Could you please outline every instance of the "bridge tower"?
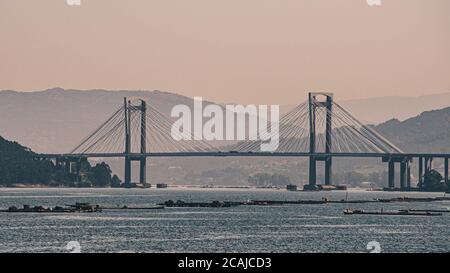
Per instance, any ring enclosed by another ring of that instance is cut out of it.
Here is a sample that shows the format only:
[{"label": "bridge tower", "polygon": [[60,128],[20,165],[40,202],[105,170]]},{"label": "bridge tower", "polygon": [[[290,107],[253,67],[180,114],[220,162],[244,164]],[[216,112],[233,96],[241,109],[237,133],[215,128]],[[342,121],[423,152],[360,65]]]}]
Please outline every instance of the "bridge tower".
[{"label": "bridge tower", "polygon": [[[142,154],[146,154],[146,114],[147,106],[145,100],[139,99],[141,105],[133,105],[125,96],[124,100],[125,130],[125,149],[124,153],[126,154],[125,159],[125,169],[124,174],[125,180],[124,182],[126,187],[131,187],[131,165],[132,161],[139,161],[140,166],[139,181],[142,184],[146,184],[146,157]],[[131,118],[132,113],[137,111],[140,112],[140,155],[131,156],[132,150],[131,139],[132,141]]]},{"label": "bridge tower", "polygon": [[[316,109],[322,107],[326,108],[325,146],[325,156],[318,156],[310,155],[309,160],[309,184],[306,189],[314,190],[317,186],[317,161],[325,161],[325,185],[331,185],[332,167],[332,157],[329,155],[332,151],[332,117],[333,97],[333,93],[309,93],[309,117],[310,139],[310,148],[309,150],[310,154],[316,153],[316,117]],[[319,95],[321,97],[325,97],[325,100],[318,100]]]}]

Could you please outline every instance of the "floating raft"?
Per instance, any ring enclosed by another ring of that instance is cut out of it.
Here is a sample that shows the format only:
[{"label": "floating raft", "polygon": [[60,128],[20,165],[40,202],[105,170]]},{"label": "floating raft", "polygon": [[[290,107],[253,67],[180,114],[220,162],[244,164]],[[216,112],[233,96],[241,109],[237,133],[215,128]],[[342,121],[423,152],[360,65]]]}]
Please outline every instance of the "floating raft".
[{"label": "floating raft", "polygon": [[[450,201],[449,197],[421,198],[399,197],[398,198],[386,199],[358,200],[331,200],[327,198],[323,198],[320,200],[296,200],[292,201],[282,200],[250,200],[242,202],[243,201],[223,201],[201,202],[187,202],[180,200],[177,201],[169,200],[163,203],[159,204],[160,206],[171,207],[203,207],[222,208],[238,206],[263,206],[290,205],[294,204],[303,205],[311,205],[334,204],[354,204],[377,203],[411,202],[425,202]],[[411,213],[415,211],[410,210]],[[423,212],[428,212],[426,211],[420,211]]]},{"label": "floating raft", "polygon": [[442,214],[443,213],[427,212],[414,212],[406,210],[396,211],[373,211],[355,210],[347,209],[343,211],[345,215],[378,215],[399,216],[441,216]]},{"label": "floating raft", "polygon": [[54,207],[36,206],[32,207],[28,205],[24,205],[23,208],[18,208],[14,206],[9,207],[7,210],[1,210],[0,212],[19,213],[86,213],[101,212],[101,208],[98,205],[94,206],[87,203],[77,203],[75,204],[67,205],[63,207],[58,206]]},{"label": "floating raft", "polygon": [[306,200],[286,201],[282,201],[260,200],[254,200],[242,203],[245,205],[253,205],[268,204],[273,205],[294,204],[312,205],[329,204],[354,204],[373,203],[380,202],[376,200],[330,200],[326,198],[321,199],[323,200]]},{"label": "floating raft", "polygon": [[155,210],[164,209],[165,207],[161,205],[157,205],[159,206],[144,207],[140,207],[126,206],[108,207],[101,207],[102,210]]},{"label": "floating raft", "polygon": [[87,213],[100,212],[104,210],[149,210],[164,209],[164,206],[139,207],[120,206],[112,207],[104,207],[97,205],[91,205],[88,203],[77,203],[75,204],[66,204],[64,208],[59,206],[53,207],[36,206],[32,207],[28,205],[24,205],[23,208],[18,208],[14,206],[10,207],[5,210],[0,210],[0,212],[19,213]]},{"label": "floating raft", "polygon": [[431,202],[446,201],[450,201],[450,197],[434,197],[424,198],[404,197],[397,197],[399,198],[383,199],[377,199],[378,202],[388,203],[391,202]]},{"label": "floating raft", "polygon": [[424,212],[441,213],[450,213],[450,209],[445,209],[447,210],[442,209],[442,210],[424,209],[409,209],[407,210],[399,210],[401,211],[418,212]]},{"label": "floating raft", "polygon": [[212,207],[216,208],[229,207],[238,206],[242,204],[243,203],[237,202],[223,202],[217,201],[209,202],[186,202],[179,200],[175,202],[171,200],[167,201],[162,204],[158,204],[161,206],[170,207]]}]

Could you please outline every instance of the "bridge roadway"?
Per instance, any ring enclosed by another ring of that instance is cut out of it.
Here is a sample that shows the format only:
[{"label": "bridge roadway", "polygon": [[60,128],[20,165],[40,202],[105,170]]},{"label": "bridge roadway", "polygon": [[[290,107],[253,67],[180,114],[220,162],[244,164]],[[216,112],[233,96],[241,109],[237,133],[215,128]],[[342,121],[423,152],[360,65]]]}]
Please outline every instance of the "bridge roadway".
[{"label": "bridge roadway", "polygon": [[82,157],[89,158],[117,158],[128,157],[132,158],[153,157],[312,157],[331,157],[354,158],[435,158],[450,158],[450,154],[432,153],[319,153],[297,152],[238,152],[233,151],[225,152],[218,151],[216,152],[161,152],[139,153],[97,153],[75,154],[37,154],[36,158],[48,159],[63,158],[78,158]]}]

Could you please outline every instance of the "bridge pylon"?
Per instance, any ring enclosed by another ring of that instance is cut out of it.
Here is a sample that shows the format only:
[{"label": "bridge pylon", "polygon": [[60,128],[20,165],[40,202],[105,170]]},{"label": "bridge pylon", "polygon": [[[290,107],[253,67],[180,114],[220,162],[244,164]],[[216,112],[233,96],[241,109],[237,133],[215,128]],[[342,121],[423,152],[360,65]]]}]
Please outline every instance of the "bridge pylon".
[{"label": "bridge pylon", "polygon": [[[146,112],[147,108],[146,101],[142,99],[139,99],[141,105],[132,105],[132,102],[125,97],[124,99],[125,131],[125,162],[124,179],[125,187],[132,187],[131,176],[131,169],[132,161],[138,161],[140,166],[139,179],[139,183],[146,185],[146,156],[142,155],[146,153]],[[131,124],[132,120],[131,118],[132,114],[137,111],[140,112],[140,152],[139,150],[140,155],[135,156],[131,156],[128,154],[132,153],[132,145],[131,140],[133,139],[132,135]]]},{"label": "bridge pylon", "polygon": [[[333,94],[321,92],[322,93],[309,93],[308,101],[309,105],[309,150],[310,154],[316,154],[317,143],[316,142],[317,135],[316,120],[316,112],[318,108],[326,108],[325,137],[325,153],[327,155],[321,156],[309,155],[309,184],[304,188],[308,190],[313,190],[317,189],[317,161],[325,161],[325,185],[331,185],[332,175],[332,156],[328,155],[332,152],[332,122]],[[325,100],[319,100],[318,96],[325,97]]]}]

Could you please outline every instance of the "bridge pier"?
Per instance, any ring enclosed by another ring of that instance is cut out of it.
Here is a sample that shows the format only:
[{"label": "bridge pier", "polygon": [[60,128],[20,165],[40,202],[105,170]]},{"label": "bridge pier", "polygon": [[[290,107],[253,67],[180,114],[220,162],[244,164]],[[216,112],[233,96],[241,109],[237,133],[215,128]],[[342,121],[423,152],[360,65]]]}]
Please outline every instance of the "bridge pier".
[{"label": "bridge pier", "polygon": [[131,187],[131,160],[129,156],[126,156],[125,158],[125,162],[124,179],[124,183],[125,187]]},{"label": "bridge pier", "polygon": [[412,163],[412,159],[411,162],[408,162],[407,169],[407,180],[406,185],[407,183],[407,189],[411,189],[411,164],[409,163]]},{"label": "bridge pier", "polygon": [[405,190],[407,187],[407,165],[408,163],[404,161],[403,161],[401,162],[400,163],[400,188],[401,190]]},{"label": "bridge pier", "polygon": [[449,158],[446,157],[444,160],[444,174],[445,178],[444,179],[446,184],[448,184],[449,180]]},{"label": "bridge pier", "polygon": [[330,185],[332,184],[331,180],[332,172],[332,158],[331,156],[327,156],[325,160],[325,185]]},{"label": "bridge pier", "polygon": [[141,184],[145,184],[147,183],[146,176],[146,158],[144,157],[143,156],[140,160],[140,173],[139,180]]},{"label": "bridge pier", "polygon": [[434,163],[434,159],[435,158],[431,157],[429,159],[428,157],[427,171],[428,173],[432,171],[433,169]]},{"label": "bridge pier", "polygon": [[71,173],[71,163],[69,159],[67,158],[65,158],[64,161],[64,168],[66,173]]},{"label": "bridge pier", "polygon": [[395,187],[395,164],[392,160],[388,162],[388,186],[390,189],[394,189]]},{"label": "bridge pier", "polygon": [[426,174],[430,173],[433,168],[433,157],[425,157],[425,175],[428,175]]},{"label": "bridge pier", "polygon": [[311,190],[316,188],[317,176],[316,163],[316,159],[314,156],[310,156],[309,161],[309,186]]},{"label": "bridge pier", "polygon": [[387,162],[388,164],[388,190],[392,190],[396,189],[395,184],[395,163],[399,163],[400,165],[400,189],[403,190],[409,190],[411,187],[411,175],[410,166],[411,158],[407,157],[396,157],[386,156],[388,157],[383,157],[383,162]]},{"label": "bridge pier", "polygon": [[418,175],[418,184],[421,185],[422,185],[423,181],[423,163],[424,159],[423,157],[419,157],[418,160],[419,160],[418,162],[419,166]]}]

